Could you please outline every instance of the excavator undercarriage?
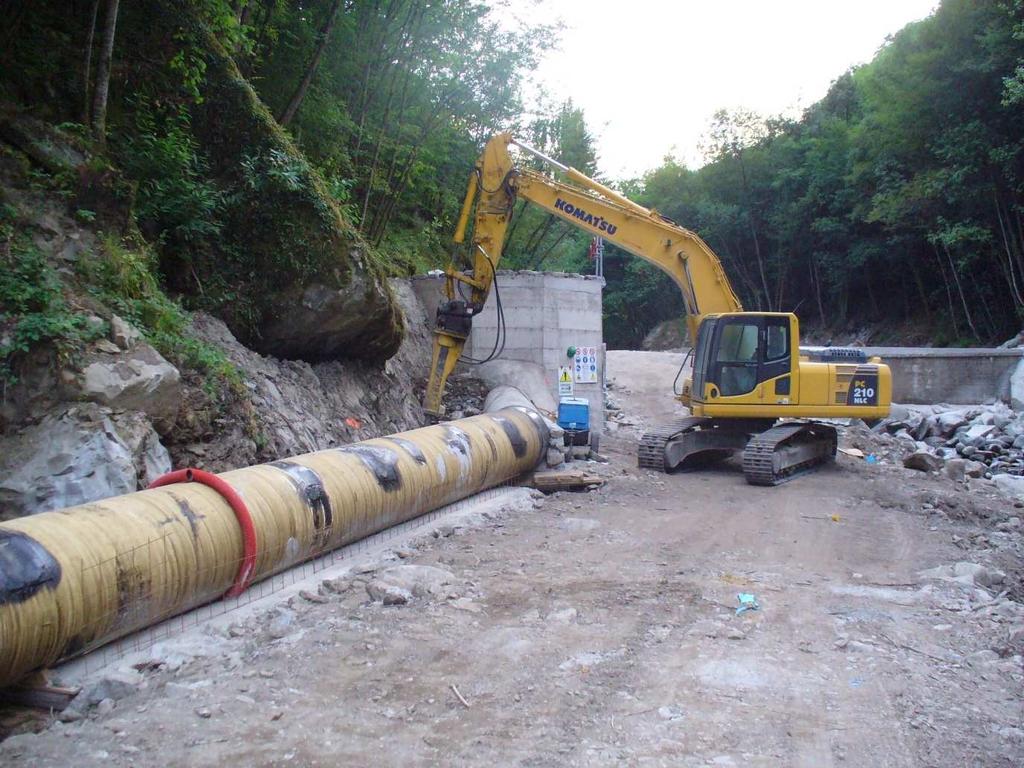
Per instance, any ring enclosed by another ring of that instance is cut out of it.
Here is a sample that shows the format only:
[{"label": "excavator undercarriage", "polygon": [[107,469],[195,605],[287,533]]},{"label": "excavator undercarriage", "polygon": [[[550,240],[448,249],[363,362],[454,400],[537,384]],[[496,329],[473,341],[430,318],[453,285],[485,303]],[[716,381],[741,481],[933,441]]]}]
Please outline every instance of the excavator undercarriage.
[{"label": "excavator undercarriage", "polygon": [[741,451],[744,474],[748,482],[755,485],[770,486],[778,485],[834,459],[837,446],[837,433],[833,427],[819,422],[783,422],[776,424],[770,419],[719,419],[699,417],[686,417],[644,433],[639,444],[638,463],[640,467],[664,472],[699,468]]}]

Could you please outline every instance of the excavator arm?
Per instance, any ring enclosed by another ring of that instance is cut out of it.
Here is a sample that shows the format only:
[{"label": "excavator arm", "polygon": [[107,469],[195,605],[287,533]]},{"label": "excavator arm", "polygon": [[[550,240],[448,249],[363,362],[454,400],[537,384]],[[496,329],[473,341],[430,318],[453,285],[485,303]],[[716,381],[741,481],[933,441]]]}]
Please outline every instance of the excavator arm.
[{"label": "excavator arm", "polygon": [[[475,201],[475,216],[471,242],[472,272],[461,272],[451,265],[446,272],[445,298],[438,310],[432,365],[423,409],[436,417],[443,415],[442,399],[446,381],[459,359],[471,327],[472,317],[483,309],[495,277],[515,201],[520,197],[587,232],[600,236],[666,272],[678,286],[683,297],[691,339],[695,337],[702,315],[743,311],[717,256],[697,235],[652,210],[644,208],[575,169],[563,165],[514,140],[509,133],[496,135],[488,142],[470,178],[454,240],[463,244]],[[569,183],[557,181],[530,168],[517,168],[509,152],[512,143],[560,171]]]}]

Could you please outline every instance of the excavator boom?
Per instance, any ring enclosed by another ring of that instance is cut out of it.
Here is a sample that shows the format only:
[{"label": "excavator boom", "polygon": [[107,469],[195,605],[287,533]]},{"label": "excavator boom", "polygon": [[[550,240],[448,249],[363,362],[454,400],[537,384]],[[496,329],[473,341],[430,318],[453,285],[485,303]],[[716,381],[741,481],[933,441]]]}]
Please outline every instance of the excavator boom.
[{"label": "excavator boom", "polygon": [[[520,197],[577,227],[600,236],[665,271],[678,286],[683,297],[691,338],[695,338],[702,315],[743,311],[717,256],[697,235],[652,210],[646,209],[579,171],[553,160],[504,133],[495,136],[488,142],[471,175],[454,239],[457,244],[463,244],[475,202],[475,214],[471,245],[473,268],[470,274],[451,267],[446,271],[445,301],[439,310],[432,367],[423,408],[431,415],[441,416],[444,384],[457,363],[468,335],[472,317],[482,310],[494,280],[516,200]],[[560,171],[572,184],[559,181],[529,168],[518,168],[508,149],[514,144]]]}]

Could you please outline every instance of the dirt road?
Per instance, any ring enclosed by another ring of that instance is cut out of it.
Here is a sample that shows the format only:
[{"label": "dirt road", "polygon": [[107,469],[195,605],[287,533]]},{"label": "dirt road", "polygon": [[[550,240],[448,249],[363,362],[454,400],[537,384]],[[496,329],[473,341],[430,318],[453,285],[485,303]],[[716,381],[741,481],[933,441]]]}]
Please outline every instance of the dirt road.
[{"label": "dirt road", "polygon": [[[683,353],[656,351],[635,351],[609,350],[606,354],[607,377],[614,401],[622,405],[632,421],[643,429],[688,413],[671,395],[673,385],[684,359]],[[686,368],[690,370],[689,361]]]},{"label": "dirt road", "polygon": [[[0,745],[0,760],[11,765],[324,766],[352,765],[637,766],[1014,766],[1024,764],[1022,641],[1020,512],[978,480],[968,491],[943,478],[841,456],[837,465],[774,489],[749,487],[734,463],[697,474],[660,475],[636,469],[628,429],[604,441],[612,463],[598,468],[609,480],[598,492],[556,495],[536,504],[520,493],[510,510],[465,527],[449,524],[400,547],[390,559],[331,582],[320,603],[296,598],[284,612],[261,614],[210,636],[209,650],[146,673],[144,685],[75,722],[55,724],[38,735],[17,736]],[[642,421],[656,418],[660,402],[640,393],[654,377],[639,357],[608,357],[623,407]],[[387,573],[422,574],[408,565],[431,566],[449,574],[406,605],[371,603],[365,587]],[[760,607],[737,615],[737,593],[753,594]]]}]

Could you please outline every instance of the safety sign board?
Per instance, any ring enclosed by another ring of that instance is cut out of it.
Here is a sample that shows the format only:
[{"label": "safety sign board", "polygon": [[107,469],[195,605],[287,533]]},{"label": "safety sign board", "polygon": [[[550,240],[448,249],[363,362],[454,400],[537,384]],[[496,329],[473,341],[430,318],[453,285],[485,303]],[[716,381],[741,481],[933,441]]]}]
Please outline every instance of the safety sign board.
[{"label": "safety sign board", "polygon": [[558,393],[559,397],[571,397],[573,394],[573,384],[571,368],[566,366],[559,367],[558,386]]},{"label": "safety sign board", "polygon": [[574,374],[575,382],[580,383],[595,383],[598,381],[597,362],[597,348],[593,346],[579,346],[577,349],[574,359]]}]

